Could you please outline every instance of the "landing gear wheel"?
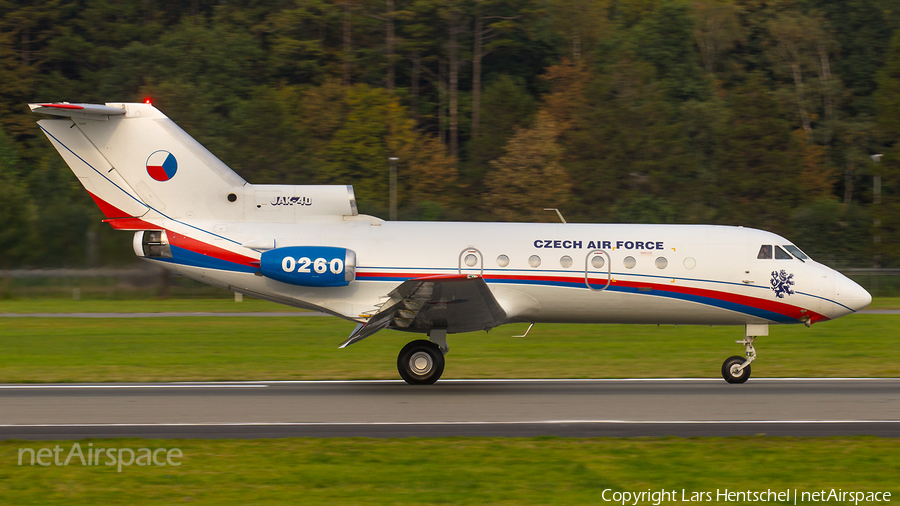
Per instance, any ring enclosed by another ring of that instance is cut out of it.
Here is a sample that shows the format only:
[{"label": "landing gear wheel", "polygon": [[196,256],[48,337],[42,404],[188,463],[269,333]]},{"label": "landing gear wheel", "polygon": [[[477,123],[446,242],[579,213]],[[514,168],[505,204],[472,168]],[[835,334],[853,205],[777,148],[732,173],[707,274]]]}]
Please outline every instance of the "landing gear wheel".
[{"label": "landing gear wheel", "polygon": [[745,362],[746,358],[739,356],[732,356],[725,360],[722,366],[722,374],[724,379],[729,383],[745,383],[749,378],[751,374],[751,368],[749,364],[741,370],[739,366]]},{"label": "landing gear wheel", "polygon": [[428,340],[417,340],[409,343],[400,351],[397,364],[400,375],[409,385],[426,385],[435,383],[442,375],[444,367],[444,356],[438,345]]}]

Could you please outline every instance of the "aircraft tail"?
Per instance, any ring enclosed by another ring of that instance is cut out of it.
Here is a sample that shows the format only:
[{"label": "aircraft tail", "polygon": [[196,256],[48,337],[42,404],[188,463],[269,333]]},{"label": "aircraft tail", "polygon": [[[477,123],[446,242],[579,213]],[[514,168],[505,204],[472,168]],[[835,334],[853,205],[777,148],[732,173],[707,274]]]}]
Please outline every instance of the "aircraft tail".
[{"label": "aircraft tail", "polygon": [[191,218],[202,219],[240,219],[235,205],[229,213],[227,195],[246,185],[244,180],[163,114],[150,104],[29,104],[33,111],[63,117],[41,120],[38,124],[109,219],[113,220],[140,217],[152,209],[166,217],[177,219]]},{"label": "aircraft tail", "polygon": [[86,104],[29,104],[33,112],[52,115],[58,118],[40,120],[38,124],[96,202],[114,228],[136,230],[147,229],[138,217],[189,220],[292,222],[304,219],[328,216],[334,219],[357,214],[354,194],[350,186],[314,186],[250,185],[242,178],[151,104],[132,103]]}]

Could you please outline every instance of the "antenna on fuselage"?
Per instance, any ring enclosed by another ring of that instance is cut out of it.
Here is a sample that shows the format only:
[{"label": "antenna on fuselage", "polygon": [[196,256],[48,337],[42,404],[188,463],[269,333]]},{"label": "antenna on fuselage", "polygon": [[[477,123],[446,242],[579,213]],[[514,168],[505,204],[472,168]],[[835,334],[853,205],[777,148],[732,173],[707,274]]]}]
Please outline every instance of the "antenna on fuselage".
[{"label": "antenna on fuselage", "polygon": [[534,326],[536,322],[531,322],[529,326],[523,335],[515,335],[511,337],[518,338],[525,338]]},{"label": "antenna on fuselage", "polygon": [[558,208],[544,208],[544,211],[555,211],[563,224],[566,224],[567,222],[561,213]]}]

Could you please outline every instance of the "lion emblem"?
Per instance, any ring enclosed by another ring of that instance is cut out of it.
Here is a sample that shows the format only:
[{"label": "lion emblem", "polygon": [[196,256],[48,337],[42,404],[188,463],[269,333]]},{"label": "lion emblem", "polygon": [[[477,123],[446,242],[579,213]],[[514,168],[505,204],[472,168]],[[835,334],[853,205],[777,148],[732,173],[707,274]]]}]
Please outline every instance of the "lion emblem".
[{"label": "lion emblem", "polygon": [[772,272],[772,277],[770,281],[771,286],[778,298],[784,298],[784,294],[791,295],[795,293],[791,288],[795,283],[793,279],[794,274],[787,274],[785,270]]}]

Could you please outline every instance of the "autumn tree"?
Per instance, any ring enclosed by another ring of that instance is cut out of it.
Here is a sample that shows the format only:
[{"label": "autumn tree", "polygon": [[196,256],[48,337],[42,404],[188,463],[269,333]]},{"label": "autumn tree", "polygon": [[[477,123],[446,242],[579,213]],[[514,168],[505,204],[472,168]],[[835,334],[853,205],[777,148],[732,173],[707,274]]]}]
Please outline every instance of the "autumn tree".
[{"label": "autumn tree", "polygon": [[570,197],[570,184],[566,173],[561,164],[562,149],[556,141],[557,133],[555,123],[546,111],[538,111],[533,127],[527,129],[519,128],[504,148],[505,155],[491,162],[492,171],[486,179],[486,196],[482,207],[495,219],[506,221],[545,221],[548,217],[543,208],[553,207],[565,209],[565,205]]},{"label": "autumn tree", "polygon": [[322,184],[353,184],[363,212],[381,213],[388,208],[388,157],[398,157],[398,177],[402,190],[399,194],[401,212],[415,214],[415,210],[421,202],[433,202],[445,205],[449,204],[448,196],[456,178],[455,161],[447,155],[436,139],[417,132],[409,111],[384,89],[358,84],[345,88],[331,82],[318,89],[307,90],[302,101],[299,133],[310,140],[309,149],[302,156],[313,177],[313,181]]}]

